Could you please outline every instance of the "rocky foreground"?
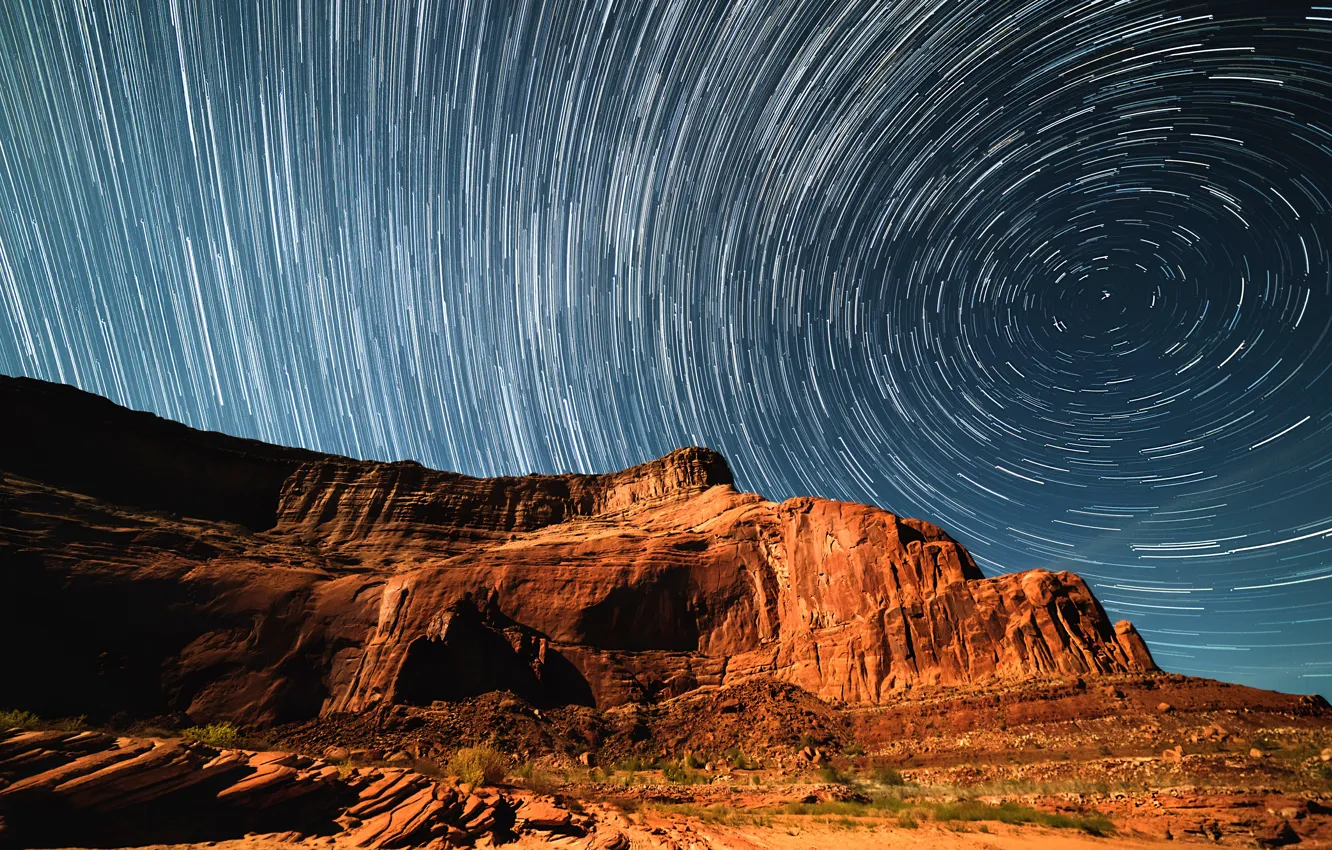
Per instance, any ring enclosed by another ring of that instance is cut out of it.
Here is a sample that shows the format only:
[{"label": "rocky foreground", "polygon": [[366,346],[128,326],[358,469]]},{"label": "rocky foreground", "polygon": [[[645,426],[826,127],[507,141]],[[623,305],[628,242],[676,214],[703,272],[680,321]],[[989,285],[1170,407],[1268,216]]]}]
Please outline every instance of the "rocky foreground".
[{"label": "rocky foreground", "polygon": [[[495,737],[470,728],[462,710],[475,710],[492,733],[511,735],[520,715],[571,731],[577,724],[504,696],[506,707],[475,700],[453,707],[414,710],[366,726],[350,716],[275,730],[267,740],[241,746],[211,746],[170,736],[75,730],[0,731],[0,847],[221,847],[225,850],[291,850],[485,846],[731,850],[899,847],[963,848],[1108,847],[1159,848],[1187,842],[1234,847],[1332,847],[1332,718],[1322,702],[1167,676],[1113,678],[1093,690],[1074,681],[952,693],[953,712],[943,712],[944,695],[905,701],[888,709],[824,709],[782,696],[784,686],[729,688],[668,701],[649,722],[662,738],[681,732],[685,756],[653,759],[613,754],[623,741],[603,740],[598,756],[546,754],[523,763],[512,757],[497,786],[473,787],[451,777],[431,751]],[[792,712],[816,711],[810,743],[784,739],[772,728],[749,735],[744,726],[764,726],[775,697]],[[1080,713],[1079,704],[1108,696],[1114,711]],[[709,725],[707,711],[727,704],[737,710]],[[896,725],[906,716],[921,726],[905,737]]]},{"label": "rocky foreground", "polygon": [[591,819],[557,806],[553,799],[511,789],[475,788],[397,767],[358,767],[287,753],[214,748],[181,740],[116,737],[96,731],[0,732],[0,841],[11,847],[132,846],[161,842],[186,843],[234,839],[267,832],[281,842],[324,837],[349,846],[364,848],[437,848],[473,845],[480,840],[510,842],[532,833],[542,840],[558,836],[587,839],[583,846],[607,849],[629,846],[617,830],[595,827]]}]

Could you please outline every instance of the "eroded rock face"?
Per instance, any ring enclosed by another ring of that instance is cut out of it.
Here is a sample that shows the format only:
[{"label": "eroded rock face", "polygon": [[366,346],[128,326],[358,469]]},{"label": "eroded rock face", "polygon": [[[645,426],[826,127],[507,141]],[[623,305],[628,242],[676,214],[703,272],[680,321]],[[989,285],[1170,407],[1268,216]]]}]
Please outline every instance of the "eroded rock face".
[{"label": "eroded rock face", "polygon": [[873,704],[908,686],[961,684],[1045,674],[1093,674],[1155,669],[1148,649],[1129,623],[1112,624],[1081,579],[1070,573],[1029,572],[986,579],[964,549],[938,528],[873,507],[805,497],[777,504],[734,489],[724,458],[694,447],[615,474],[482,479],[425,469],[417,464],[361,462],[199,432],[67,388],[24,379],[0,379],[6,415],[0,423],[0,558],[11,593],[0,630],[34,648],[4,685],[41,693],[49,714],[187,713],[193,718],[266,723],[405,702],[460,698],[493,688],[511,689],[538,705],[577,702],[607,706],[766,676],[790,681],[826,698]]},{"label": "eroded rock face", "polygon": [[293,843],[322,836],[327,844],[382,850],[474,846],[482,837],[505,844],[525,834],[540,839],[583,837],[615,838],[619,833],[558,806],[554,800],[511,789],[471,788],[399,768],[355,767],[289,753],[223,749],[172,739],[117,738],[98,732],[21,732],[0,729],[0,845],[18,847],[111,847],[214,842],[240,838],[249,833],[271,833],[272,840]]}]

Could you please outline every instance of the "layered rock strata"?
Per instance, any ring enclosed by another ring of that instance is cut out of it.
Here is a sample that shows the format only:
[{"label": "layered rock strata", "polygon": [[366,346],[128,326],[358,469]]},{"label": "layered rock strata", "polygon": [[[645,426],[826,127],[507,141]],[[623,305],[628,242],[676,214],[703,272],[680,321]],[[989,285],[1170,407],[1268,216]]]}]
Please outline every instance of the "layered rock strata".
[{"label": "layered rock strata", "polygon": [[501,842],[522,834],[571,838],[592,834],[604,843],[620,837],[613,830],[597,836],[594,824],[547,799],[516,789],[472,788],[400,768],[339,765],[294,754],[213,747],[172,739],[116,737],[98,732],[22,731],[0,731],[0,846],[29,847],[85,846],[94,847],[210,842],[238,838],[250,833],[283,833],[274,837],[291,843],[312,836],[333,836],[339,845],[380,850],[469,846],[484,836]]},{"label": "layered rock strata", "polygon": [[775,503],[736,489],[723,457],[691,447],[619,473],[484,479],[426,469],[417,464],[364,462],[200,432],[65,387],[22,379],[0,379],[0,564],[9,589],[0,626],[7,640],[31,647],[3,680],[26,707],[53,715],[167,714],[261,724],[400,703],[426,704],[505,688],[538,705],[582,703],[604,707],[766,676],[792,682],[826,699],[882,703],[904,688],[1056,675],[1091,675],[1155,669],[1150,654],[1130,623],[1112,624],[1080,577],[1037,570],[986,579],[963,548],[935,526],[869,506],[806,497]]}]

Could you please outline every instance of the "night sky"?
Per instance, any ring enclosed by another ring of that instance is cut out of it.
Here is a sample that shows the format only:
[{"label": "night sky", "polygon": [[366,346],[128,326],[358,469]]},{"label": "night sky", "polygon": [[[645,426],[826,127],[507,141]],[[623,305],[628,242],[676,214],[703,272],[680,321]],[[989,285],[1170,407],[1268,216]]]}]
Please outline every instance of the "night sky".
[{"label": "night sky", "polygon": [[1079,571],[1114,617],[1135,620],[1164,668],[1297,692],[1332,691],[1332,5],[1271,2],[1174,3],[1145,0],[904,0],[900,2],[524,2],[513,0],[245,2],[11,0],[0,5],[0,372],[64,382],[202,428],[366,458],[402,459],[478,475],[615,470],[693,443],[723,451],[742,486],[776,500],[803,494],[866,502],[938,523],[967,545],[988,574],[1039,567]]}]

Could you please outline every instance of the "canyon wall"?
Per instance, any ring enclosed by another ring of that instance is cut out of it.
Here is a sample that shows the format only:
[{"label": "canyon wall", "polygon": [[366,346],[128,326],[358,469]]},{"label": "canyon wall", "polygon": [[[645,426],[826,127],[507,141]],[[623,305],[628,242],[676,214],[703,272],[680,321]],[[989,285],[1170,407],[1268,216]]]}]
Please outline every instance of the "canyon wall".
[{"label": "canyon wall", "polygon": [[738,490],[722,456],[692,447],[617,473],[480,479],[404,463],[359,461],[196,431],[63,386],[0,377],[0,580],[7,585],[0,629],[12,652],[0,677],[0,703],[52,714],[188,714],[191,719],[263,724],[396,704],[461,699],[493,689],[510,690],[537,705],[579,703],[612,706],[765,676],[793,682],[824,698],[881,704],[903,689],[1044,676],[1097,675],[1156,669],[1151,656],[1130,623],[1112,624],[1080,577],[1036,570],[986,579],[963,548],[935,526],[869,506],[805,497],[777,503]]}]

